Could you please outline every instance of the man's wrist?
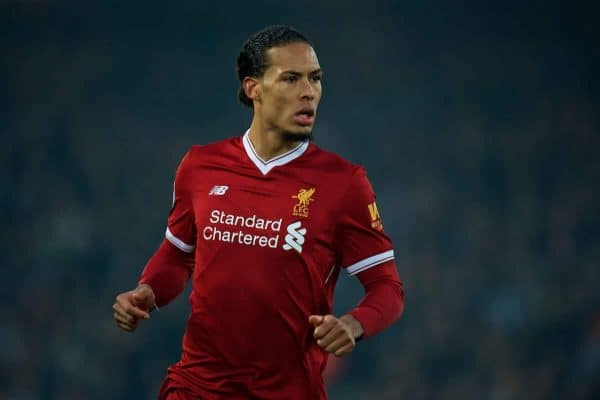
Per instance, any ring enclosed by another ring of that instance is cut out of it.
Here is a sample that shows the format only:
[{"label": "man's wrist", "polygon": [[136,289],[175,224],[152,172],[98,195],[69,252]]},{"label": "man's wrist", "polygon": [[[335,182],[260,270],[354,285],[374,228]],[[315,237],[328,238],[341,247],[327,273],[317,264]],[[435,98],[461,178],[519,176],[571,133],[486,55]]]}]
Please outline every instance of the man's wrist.
[{"label": "man's wrist", "polygon": [[153,303],[153,308],[150,309],[149,312],[158,311],[159,311],[159,308],[156,301],[156,297],[154,291],[149,283],[139,283],[136,289],[135,288],[136,291],[142,288],[146,287],[150,290],[152,294]]},{"label": "man's wrist", "polygon": [[342,316],[341,315],[340,320],[347,324],[349,326],[353,336],[356,341],[361,340],[364,334],[364,330],[361,323],[354,316],[350,314],[346,314]]},{"label": "man's wrist", "polygon": [[144,287],[145,287],[149,288],[152,292],[154,295],[154,292],[151,286],[147,283],[139,283],[136,289],[134,290],[138,290]]}]

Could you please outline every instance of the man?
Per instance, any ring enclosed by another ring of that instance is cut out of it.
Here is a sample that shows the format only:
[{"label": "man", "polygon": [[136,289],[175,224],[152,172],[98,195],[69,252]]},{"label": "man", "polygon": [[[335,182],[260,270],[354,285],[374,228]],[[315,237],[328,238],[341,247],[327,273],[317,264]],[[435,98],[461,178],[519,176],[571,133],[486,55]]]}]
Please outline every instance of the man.
[{"label": "man", "polygon": [[[321,82],[322,72],[313,47],[305,37],[287,26],[271,26],[251,36],[243,46],[237,61],[241,102],[254,110],[252,124],[245,135],[203,146],[193,146],[184,157],[176,173],[172,208],[169,215],[165,240],[147,264],[136,289],[118,295],[114,307],[114,319],[123,330],[132,331],[155,308],[167,304],[182,291],[188,279],[192,276],[191,312],[185,333],[181,360],[170,367],[160,393],[159,399],[326,399],[322,375],[329,354],[341,356],[351,352],[359,339],[374,335],[399,318],[403,309],[403,288],[395,266],[391,242],[384,232],[371,187],[363,169],[315,146],[310,140],[322,89]],[[359,278],[367,293],[362,302],[347,314],[338,317],[331,315],[333,291],[341,269]]]}]

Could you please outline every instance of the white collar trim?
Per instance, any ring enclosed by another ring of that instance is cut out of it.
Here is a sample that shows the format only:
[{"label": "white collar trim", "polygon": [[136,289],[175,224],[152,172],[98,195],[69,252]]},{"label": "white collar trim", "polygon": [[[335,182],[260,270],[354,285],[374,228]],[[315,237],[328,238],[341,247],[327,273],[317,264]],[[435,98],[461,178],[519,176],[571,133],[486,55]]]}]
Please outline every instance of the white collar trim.
[{"label": "white collar trim", "polygon": [[249,128],[244,135],[242,140],[245,151],[250,159],[261,172],[265,176],[272,168],[284,165],[294,160],[302,155],[306,151],[309,146],[309,141],[305,141],[287,152],[267,161],[265,161],[258,156],[249,138]]}]

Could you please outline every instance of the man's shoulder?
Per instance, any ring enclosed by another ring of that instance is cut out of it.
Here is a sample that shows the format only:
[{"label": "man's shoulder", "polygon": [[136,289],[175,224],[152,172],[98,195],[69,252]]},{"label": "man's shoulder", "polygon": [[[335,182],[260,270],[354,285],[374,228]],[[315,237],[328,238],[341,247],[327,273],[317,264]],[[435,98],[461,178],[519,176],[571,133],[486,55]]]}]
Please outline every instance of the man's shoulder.
[{"label": "man's shoulder", "polygon": [[310,145],[310,163],[316,168],[323,171],[328,171],[328,172],[349,177],[353,175],[358,171],[363,170],[362,166],[353,162],[334,152],[323,149],[313,143]]},{"label": "man's shoulder", "polygon": [[231,137],[229,138],[201,145],[192,145],[185,154],[179,166],[178,171],[181,176],[186,176],[191,174],[195,175],[204,171],[208,168],[219,166],[229,167],[239,159],[239,152],[241,137]]},{"label": "man's shoulder", "polygon": [[191,146],[188,152],[189,157],[193,160],[214,156],[219,157],[230,153],[239,148],[241,139],[238,135],[234,137],[231,137],[217,141],[205,144],[197,144]]}]

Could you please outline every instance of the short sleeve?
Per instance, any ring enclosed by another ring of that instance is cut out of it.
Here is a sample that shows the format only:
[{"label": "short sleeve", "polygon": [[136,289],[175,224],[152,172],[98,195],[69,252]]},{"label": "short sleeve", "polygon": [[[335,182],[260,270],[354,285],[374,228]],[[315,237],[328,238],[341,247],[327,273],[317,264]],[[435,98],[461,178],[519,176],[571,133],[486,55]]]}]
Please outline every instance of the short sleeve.
[{"label": "short sleeve", "polygon": [[196,240],[196,233],[191,186],[191,155],[189,151],[183,158],[176,172],[173,190],[173,200],[172,207],[169,213],[165,235],[167,240],[176,247],[185,252],[190,253],[194,251]]},{"label": "short sleeve", "polygon": [[370,183],[367,178],[365,170],[361,167],[356,170],[344,196],[336,231],[336,248],[338,264],[346,270],[348,274],[353,275],[377,266],[394,259],[394,253],[391,241],[383,229],[383,225],[375,199],[375,194]]}]

